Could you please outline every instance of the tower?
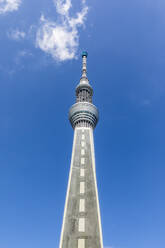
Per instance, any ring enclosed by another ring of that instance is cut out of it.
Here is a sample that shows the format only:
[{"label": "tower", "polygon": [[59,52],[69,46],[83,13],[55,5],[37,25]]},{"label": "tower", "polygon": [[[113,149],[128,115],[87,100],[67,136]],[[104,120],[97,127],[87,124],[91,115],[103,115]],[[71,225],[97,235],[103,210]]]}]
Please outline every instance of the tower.
[{"label": "tower", "polygon": [[100,214],[98,196],[96,179],[94,147],[93,132],[99,117],[97,108],[92,103],[93,90],[87,78],[87,52],[82,52],[82,74],[80,82],[76,88],[76,103],[69,109],[69,119],[74,131],[74,136],[70,171],[69,180],[66,198],[63,221],[60,244],[60,248],[103,248]]}]

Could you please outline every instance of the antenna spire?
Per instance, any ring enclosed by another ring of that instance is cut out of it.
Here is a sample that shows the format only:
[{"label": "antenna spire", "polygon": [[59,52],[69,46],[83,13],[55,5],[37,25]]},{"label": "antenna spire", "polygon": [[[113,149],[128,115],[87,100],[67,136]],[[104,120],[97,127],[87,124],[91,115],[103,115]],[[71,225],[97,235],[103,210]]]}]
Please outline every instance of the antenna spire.
[{"label": "antenna spire", "polygon": [[83,51],[82,54],[82,78],[87,78],[87,59],[88,53],[85,51]]}]

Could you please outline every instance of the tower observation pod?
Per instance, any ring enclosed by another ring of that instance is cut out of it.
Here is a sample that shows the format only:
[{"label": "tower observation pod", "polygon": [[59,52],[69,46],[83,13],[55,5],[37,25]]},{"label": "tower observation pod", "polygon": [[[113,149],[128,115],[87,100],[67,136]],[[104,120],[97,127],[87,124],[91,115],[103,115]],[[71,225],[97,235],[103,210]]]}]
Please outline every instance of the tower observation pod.
[{"label": "tower observation pod", "polygon": [[98,111],[96,107],[92,102],[93,90],[87,77],[87,59],[88,53],[84,51],[82,54],[82,75],[79,83],[76,88],[76,103],[72,105],[69,111],[69,119],[74,131],[74,136],[71,162],[68,186],[64,211],[63,221],[59,248],[103,248],[102,233],[100,213],[96,178],[94,146],[93,131],[97,124],[99,117]]}]

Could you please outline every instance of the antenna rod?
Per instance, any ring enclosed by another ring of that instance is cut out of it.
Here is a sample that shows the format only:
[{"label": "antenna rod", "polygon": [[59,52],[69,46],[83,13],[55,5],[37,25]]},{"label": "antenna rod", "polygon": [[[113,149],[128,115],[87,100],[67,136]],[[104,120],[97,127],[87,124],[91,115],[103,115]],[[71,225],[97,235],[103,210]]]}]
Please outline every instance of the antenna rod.
[{"label": "antenna rod", "polygon": [[87,78],[87,59],[88,53],[85,51],[83,51],[82,54],[82,78]]}]

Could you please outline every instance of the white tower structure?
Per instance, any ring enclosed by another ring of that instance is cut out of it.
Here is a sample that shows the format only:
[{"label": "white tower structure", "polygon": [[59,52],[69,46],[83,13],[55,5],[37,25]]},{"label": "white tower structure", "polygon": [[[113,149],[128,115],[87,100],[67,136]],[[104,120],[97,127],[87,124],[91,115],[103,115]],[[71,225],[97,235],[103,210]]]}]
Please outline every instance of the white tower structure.
[{"label": "white tower structure", "polygon": [[82,52],[82,76],[76,90],[76,103],[70,108],[69,115],[69,119],[74,130],[74,136],[72,154],[70,172],[67,192],[64,213],[60,243],[60,248],[103,248],[101,222],[99,204],[97,187],[95,165],[94,142],[93,135],[93,131],[98,121],[98,110],[92,103],[93,90],[87,78],[87,69],[86,65],[88,52]]}]

